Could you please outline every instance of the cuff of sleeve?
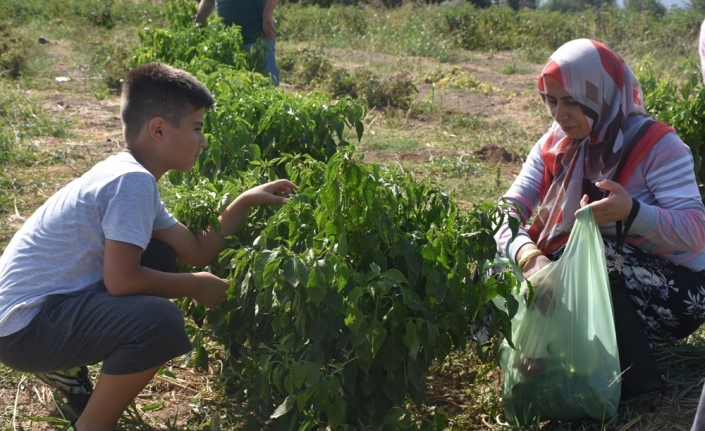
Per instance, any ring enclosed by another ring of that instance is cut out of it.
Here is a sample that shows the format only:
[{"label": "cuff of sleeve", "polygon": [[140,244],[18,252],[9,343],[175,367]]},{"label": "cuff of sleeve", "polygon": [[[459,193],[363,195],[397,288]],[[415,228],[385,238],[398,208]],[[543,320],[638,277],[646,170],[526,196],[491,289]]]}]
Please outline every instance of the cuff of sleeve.
[{"label": "cuff of sleeve", "polygon": [[655,229],[658,221],[658,208],[654,206],[645,204],[640,201],[640,207],[629,231],[629,234],[636,234],[644,237]]},{"label": "cuff of sleeve", "polygon": [[520,248],[525,245],[529,243],[533,243],[533,242],[528,235],[523,235],[519,234],[512,243],[511,242],[508,248],[508,252],[507,257],[511,259],[515,263],[517,263],[516,259],[516,255]]}]

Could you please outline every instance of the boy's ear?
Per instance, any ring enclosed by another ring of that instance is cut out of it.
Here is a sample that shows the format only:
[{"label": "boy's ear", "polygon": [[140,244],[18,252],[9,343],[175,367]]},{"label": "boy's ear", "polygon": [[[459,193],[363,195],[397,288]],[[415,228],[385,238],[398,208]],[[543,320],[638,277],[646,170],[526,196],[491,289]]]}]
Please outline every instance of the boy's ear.
[{"label": "boy's ear", "polygon": [[161,117],[153,117],[147,124],[147,131],[150,138],[155,141],[160,142],[164,139],[164,130],[167,124],[165,119]]}]

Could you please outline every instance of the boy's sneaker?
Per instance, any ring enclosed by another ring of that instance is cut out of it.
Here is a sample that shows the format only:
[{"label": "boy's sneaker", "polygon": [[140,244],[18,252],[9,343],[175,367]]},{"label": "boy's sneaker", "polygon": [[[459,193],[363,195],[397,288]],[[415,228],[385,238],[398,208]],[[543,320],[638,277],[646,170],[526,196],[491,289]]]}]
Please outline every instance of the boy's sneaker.
[{"label": "boy's sneaker", "polygon": [[88,369],[85,365],[67,370],[48,373],[39,373],[34,375],[49,385],[57,389],[66,399],[68,405],[78,414],[84,410],[93,391],[93,385],[88,374]]}]

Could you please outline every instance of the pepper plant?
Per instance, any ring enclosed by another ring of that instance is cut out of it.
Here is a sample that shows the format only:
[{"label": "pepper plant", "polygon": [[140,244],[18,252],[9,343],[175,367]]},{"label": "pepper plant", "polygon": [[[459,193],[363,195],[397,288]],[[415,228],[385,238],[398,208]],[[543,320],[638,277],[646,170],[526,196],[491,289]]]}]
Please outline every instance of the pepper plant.
[{"label": "pepper plant", "polygon": [[[469,319],[483,317],[487,303],[497,296],[508,296],[516,281],[512,278],[482,277],[481,273],[496,253],[493,231],[504,215],[491,203],[468,212],[460,210],[449,196],[427,184],[414,182],[408,175],[362,162],[353,148],[344,148],[326,163],[307,156],[286,156],[252,169],[251,174],[210,188],[204,200],[217,205],[217,193],[235,193],[274,175],[276,164],[287,166],[287,174],[301,189],[281,209],[258,209],[227,249],[210,270],[232,281],[227,301],[212,313],[189,301],[181,305],[227,350],[225,380],[254,414],[248,421],[255,430],[262,419],[271,420],[273,428],[306,430],[329,426],[334,429],[433,429],[444,424],[443,418],[419,423],[406,406],[407,399],[420,406],[426,392],[426,376],[433,361],[441,361],[453,350],[465,348]],[[508,325],[508,314],[494,307],[494,332]]]},{"label": "pepper plant", "polygon": [[[217,215],[237,194],[257,184],[286,176],[301,187],[281,208],[262,207],[252,211],[237,236],[229,238],[229,246],[208,269],[231,282],[227,300],[212,313],[188,298],[179,302],[182,309],[201,328],[195,332],[196,361],[205,366],[209,358],[202,342],[207,335],[221,344],[226,354],[223,378],[236,400],[247,407],[244,429],[309,430],[326,428],[387,430],[442,429],[446,424],[441,414],[430,420],[416,415],[407,400],[419,407],[426,392],[426,376],[433,361],[442,361],[451,351],[465,348],[469,321],[493,312],[493,332],[508,328],[511,311],[485,305],[498,296],[509,297],[516,281],[510,274],[486,278],[484,271],[497,253],[493,236],[504,215],[494,204],[487,204],[462,212],[451,197],[429,184],[416,182],[407,174],[364,162],[347,140],[362,137],[364,108],[348,98],[331,103],[324,94],[292,95],[269,85],[266,79],[208,51],[220,34],[187,27],[185,0],[171,0],[176,16],[170,29],[145,33],[135,61],[163,61],[190,70],[213,92],[217,104],[207,113],[204,130],[211,145],[202,153],[192,173],[171,173],[162,187],[165,202],[176,217],[195,231],[209,224],[219,229]],[[171,45],[192,40],[196,47]]]},{"label": "pepper plant", "polygon": [[702,185],[705,181],[705,167],[702,162],[705,155],[705,109],[705,86],[703,86],[700,68],[696,61],[692,58],[686,60],[684,64],[680,67],[679,72],[686,75],[686,79],[678,81],[673,79],[656,77],[650,64],[646,63],[636,71],[642,87],[646,112],[652,115],[659,120],[674,127],[680,137],[690,148],[694,161],[694,170],[700,186],[701,195],[705,202],[705,190]]}]

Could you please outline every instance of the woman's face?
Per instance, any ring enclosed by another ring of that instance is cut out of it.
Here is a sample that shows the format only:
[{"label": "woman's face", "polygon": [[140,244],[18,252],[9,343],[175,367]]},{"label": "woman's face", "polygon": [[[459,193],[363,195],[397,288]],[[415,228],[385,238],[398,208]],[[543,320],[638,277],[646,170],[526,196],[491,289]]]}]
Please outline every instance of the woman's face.
[{"label": "woman's face", "polygon": [[546,76],[545,81],[545,102],[553,118],[559,125],[567,136],[572,139],[580,140],[588,136],[591,131],[587,118],[584,114],[579,103],[572,97],[558,81],[550,76]]}]

